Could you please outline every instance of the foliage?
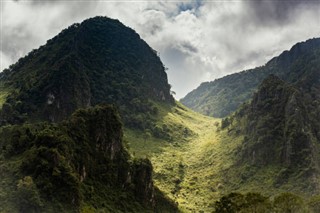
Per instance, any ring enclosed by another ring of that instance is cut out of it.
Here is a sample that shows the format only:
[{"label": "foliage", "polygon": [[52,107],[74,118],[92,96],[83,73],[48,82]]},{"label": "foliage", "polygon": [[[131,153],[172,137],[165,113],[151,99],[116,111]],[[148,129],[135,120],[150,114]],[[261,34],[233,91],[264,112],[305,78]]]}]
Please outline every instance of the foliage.
[{"label": "foliage", "polygon": [[238,212],[243,208],[244,208],[246,201],[243,195],[238,193],[232,193],[226,196],[223,196],[220,200],[215,203],[215,212],[222,213],[234,213]]},{"label": "foliage", "polygon": [[[0,127],[0,155],[5,159],[0,161],[0,168],[3,172],[1,178],[8,181],[0,185],[0,190],[5,196],[0,196],[0,202],[4,204],[1,210],[12,212],[43,212],[45,207],[45,212],[77,212],[92,209],[110,212],[116,210],[120,212],[151,212],[154,207],[154,191],[152,181],[152,166],[148,160],[136,160],[132,162],[129,155],[122,145],[122,126],[117,113],[114,107],[102,105],[91,108],[78,110],[67,120],[58,124],[39,123]],[[12,181],[16,186],[12,192]]]},{"label": "foliage", "polygon": [[[313,182],[306,178],[304,172],[311,172],[305,167],[292,169],[291,173],[285,173],[289,179],[279,177],[286,170],[286,166],[274,160],[271,153],[282,153],[277,147],[284,144],[275,137],[277,144],[271,147],[266,132],[274,130],[274,120],[280,116],[269,115],[269,112],[278,113],[275,109],[283,104],[276,99],[278,106],[271,107],[267,110],[263,108],[265,104],[261,103],[261,111],[256,110],[257,114],[248,119],[248,110],[253,107],[248,103],[243,105],[241,109],[227,119],[229,123],[228,127],[220,129],[221,120],[200,115],[178,104],[173,108],[165,110],[164,106],[159,106],[158,126],[165,125],[173,140],[169,143],[164,138],[160,138],[153,135],[144,143],[143,132],[125,128],[125,139],[128,143],[129,150],[134,156],[150,158],[154,169],[154,184],[178,204],[182,212],[212,212],[214,208],[213,200],[219,200],[221,196],[236,191],[242,194],[251,204],[242,208],[242,212],[270,212],[273,204],[273,196],[279,195],[284,191],[295,192],[307,199],[309,195],[317,189]],[[263,150],[260,152],[256,151],[256,159],[258,163],[254,163],[250,155],[244,158],[245,150],[251,146],[256,150]],[[297,90],[285,84],[277,89],[284,94],[289,94]],[[181,125],[190,130],[192,134],[186,134],[182,131],[171,131],[174,127]],[[271,80],[266,87],[280,86]],[[249,128],[249,124],[256,121],[261,124]],[[246,134],[249,130],[257,136],[255,137]],[[261,137],[260,143],[252,139]],[[264,194],[247,193],[251,191],[259,192]],[[262,163],[272,159],[274,163]],[[272,91],[273,95],[283,98]],[[262,116],[269,117],[264,120]],[[284,180],[280,185],[279,180]],[[288,93],[283,92],[288,89]]]},{"label": "foliage", "polygon": [[[143,130],[152,127],[153,117],[158,111],[153,101],[174,105],[174,100],[170,93],[170,85],[168,84],[164,66],[155,52],[131,29],[125,26],[118,21],[104,17],[96,17],[84,21],[80,24],[75,24],[64,30],[38,49],[33,51],[6,70],[0,80],[0,107],[4,102],[6,107],[0,113],[0,124],[18,124],[27,121],[60,121],[66,118],[79,108],[83,108],[101,103],[113,104],[117,106],[122,116],[123,121],[126,126]],[[11,88],[11,90],[2,91],[2,84],[6,88]]]},{"label": "foliage", "polygon": [[294,194],[290,193],[283,193],[274,198],[274,211],[280,213],[296,213],[305,212],[304,209],[305,208],[304,206],[303,199],[300,197]]},{"label": "foliage", "polygon": [[16,198],[17,200],[17,205],[20,206],[20,212],[40,212],[40,210],[43,205],[43,204],[40,197],[39,192],[36,185],[35,185],[31,176],[25,176],[24,178],[19,180],[17,186]]},{"label": "foliage", "polygon": [[304,203],[303,199],[297,195],[290,193],[282,193],[278,195],[273,199],[264,196],[258,193],[249,193],[243,194],[233,192],[229,194],[222,197],[214,204],[215,208],[215,212],[220,213],[226,212],[227,213],[237,212],[242,213],[263,213],[272,212],[291,213],[310,212],[307,207]]},{"label": "foliage", "polygon": [[[319,39],[314,39],[297,45],[290,51],[282,54],[264,66],[220,79],[210,83],[205,83],[185,98],[183,102],[206,114],[224,116],[235,110],[257,90],[251,102],[244,104],[238,111],[222,120],[200,115],[173,101],[164,67],[155,52],[132,30],[124,26],[119,21],[97,17],[71,26],[39,48],[33,51],[0,74],[0,184],[0,212],[19,212],[23,211],[40,212],[203,212],[243,212],[294,211],[307,211],[305,205],[317,213],[318,201],[316,197],[307,202],[292,194],[278,194],[284,191],[295,191],[309,195],[318,187],[318,160],[320,119],[319,96]],[[131,154],[144,159],[132,159],[122,144],[122,125],[115,108],[118,108],[125,126],[125,138]],[[76,111],[71,118],[61,123],[36,123],[40,121],[60,122],[79,108],[88,108]],[[103,102],[116,105],[114,107],[106,106],[89,107]],[[283,78],[287,83],[273,76],[265,79],[271,73]],[[266,194],[246,193],[249,191],[260,191]],[[266,197],[278,195],[273,199]],[[153,189],[153,180],[157,187]]]},{"label": "foliage", "polygon": [[222,118],[221,125],[222,130],[223,129],[227,127],[231,124],[230,121],[231,120],[227,117],[223,119]]},{"label": "foliage", "polygon": [[220,213],[227,212],[225,213],[240,212],[253,213],[257,212],[261,213],[266,212],[270,212],[272,208],[271,203],[268,198],[258,193],[252,193],[252,192],[242,195],[244,194],[238,193],[233,192],[229,194],[220,198],[219,200],[215,202],[214,206],[215,208],[215,212]]},{"label": "foliage", "polygon": [[[241,104],[252,99],[252,96],[264,79],[271,74],[275,75],[288,82],[295,83],[309,75],[308,72],[319,69],[320,63],[320,38],[314,38],[294,45],[289,51],[285,51],[277,57],[273,58],[263,66],[229,75],[211,82],[204,82],[196,89],[191,92],[181,99],[181,102],[192,109],[203,114],[218,117],[224,117],[237,110]],[[319,78],[314,74],[315,79],[314,80]],[[317,75],[319,77],[319,71]]]},{"label": "foliage", "polygon": [[308,201],[307,204],[309,207],[310,211],[317,212],[319,212],[320,210],[320,195],[314,195],[316,196],[312,196]]}]

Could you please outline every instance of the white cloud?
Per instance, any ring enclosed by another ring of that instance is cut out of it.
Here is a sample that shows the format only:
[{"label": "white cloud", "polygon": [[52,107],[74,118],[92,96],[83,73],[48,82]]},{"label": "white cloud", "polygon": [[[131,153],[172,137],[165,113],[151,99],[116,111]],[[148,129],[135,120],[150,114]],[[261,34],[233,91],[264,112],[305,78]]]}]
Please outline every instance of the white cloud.
[{"label": "white cloud", "polygon": [[297,42],[320,36],[320,1],[311,1],[307,4],[297,0],[279,1],[269,1],[261,0],[257,3],[250,1],[175,1],[166,1],[29,1],[4,1],[3,6],[2,17],[3,23],[1,27],[2,35],[1,41],[3,45],[1,51],[2,69],[33,49],[38,47],[65,28],[75,22],[80,22],[84,19],[98,15],[102,15],[118,19],[126,25],[136,30],[147,43],[159,52],[161,58],[168,70],[169,83],[173,85],[173,89],[177,94],[177,98],[180,98],[203,82],[234,72],[261,65],[274,56],[289,48]]},{"label": "white cloud", "polygon": [[1,51],[0,54],[0,70],[2,70],[9,67],[9,65],[13,64],[12,63],[11,59]]}]

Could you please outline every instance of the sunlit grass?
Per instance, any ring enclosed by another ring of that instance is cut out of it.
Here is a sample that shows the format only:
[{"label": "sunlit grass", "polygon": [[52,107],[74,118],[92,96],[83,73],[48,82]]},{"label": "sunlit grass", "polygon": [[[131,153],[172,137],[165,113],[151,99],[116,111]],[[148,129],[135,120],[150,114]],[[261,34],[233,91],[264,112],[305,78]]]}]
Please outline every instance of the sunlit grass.
[{"label": "sunlit grass", "polygon": [[[246,161],[239,164],[241,149],[244,140],[244,136],[236,133],[235,127],[238,128],[245,124],[238,123],[225,129],[221,130],[221,120],[214,118],[201,115],[190,110],[179,104],[174,108],[158,105],[159,111],[159,116],[157,119],[160,124],[165,124],[176,131],[171,132],[173,140],[166,140],[153,137],[145,139],[142,132],[125,129],[125,140],[128,142],[130,153],[136,157],[148,157],[152,162],[154,169],[154,183],[158,188],[177,203],[182,212],[212,212],[214,202],[224,195],[234,192],[257,192],[271,197],[286,191],[290,191],[305,196],[297,191],[297,186],[302,183],[292,181],[285,184],[278,188],[275,185],[276,178],[281,170],[281,166],[270,165],[257,168]],[[192,134],[184,135],[177,126],[185,127],[191,130]]]},{"label": "sunlit grass", "polygon": [[154,168],[154,177],[155,185],[167,195],[178,203],[181,211],[202,210],[206,210],[218,195],[217,191],[213,189],[215,185],[219,185],[219,176],[217,171],[220,168],[215,168],[214,165],[221,165],[214,162],[219,151],[220,135],[217,131],[219,121],[221,120],[201,115],[190,110],[179,104],[172,109],[163,107],[158,105],[160,118],[159,122],[170,126],[183,126],[193,131],[192,134],[185,135],[178,131],[173,133],[172,137],[175,140],[169,141],[163,140],[152,137],[145,140],[142,135],[144,133],[125,129],[125,138],[128,142],[131,153],[137,157],[150,157]]}]

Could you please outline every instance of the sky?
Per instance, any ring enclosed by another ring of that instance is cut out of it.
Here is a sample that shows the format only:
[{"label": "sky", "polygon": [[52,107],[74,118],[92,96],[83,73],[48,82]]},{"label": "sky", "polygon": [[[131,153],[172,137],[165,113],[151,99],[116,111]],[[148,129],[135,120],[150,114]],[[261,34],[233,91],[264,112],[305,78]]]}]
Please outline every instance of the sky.
[{"label": "sky", "polygon": [[197,0],[182,1],[172,0],[159,1],[151,0],[101,1],[67,0],[1,0],[0,40],[1,44],[0,61],[0,70],[4,69],[32,50],[44,44],[62,30],[72,24],[81,22],[85,19],[99,15],[117,19],[127,26],[135,30],[151,47],[159,52],[161,60],[167,68],[168,80],[176,94],[176,99],[180,99],[205,81],[211,81],[229,74],[262,65],[285,50],[290,49],[295,43],[315,37],[320,37],[320,0]]}]

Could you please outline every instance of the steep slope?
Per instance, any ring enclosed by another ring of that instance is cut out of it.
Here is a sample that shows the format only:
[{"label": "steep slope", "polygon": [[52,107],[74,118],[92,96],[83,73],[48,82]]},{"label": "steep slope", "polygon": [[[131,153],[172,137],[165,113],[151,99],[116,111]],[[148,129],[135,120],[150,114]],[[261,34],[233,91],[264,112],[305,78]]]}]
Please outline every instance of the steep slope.
[{"label": "steep slope", "polygon": [[[259,87],[252,100],[243,106],[234,114],[222,120],[198,114],[181,105],[159,112],[162,116],[159,122],[169,126],[173,125],[190,130],[191,135],[176,131],[176,136],[171,142],[151,136],[146,139],[141,133],[134,131],[125,131],[125,139],[129,142],[130,152],[139,157],[149,156],[155,171],[154,179],[155,185],[176,202],[182,212],[213,212],[220,205],[214,202],[219,200],[221,205],[233,196],[246,198],[243,212],[268,212],[272,211],[285,212],[277,209],[277,205],[285,205],[286,199],[294,199],[292,205],[296,212],[302,208],[306,212],[317,212],[319,200],[316,196],[319,192],[320,169],[319,134],[320,107],[319,102],[319,73],[320,69],[315,69],[302,75],[299,81],[294,84],[287,83],[274,75],[267,77]],[[229,194],[233,192],[244,193],[246,195]]]},{"label": "steep slope", "polygon": [[[153,186],[152,167],[148,159],[132,159],[122,145],[122,121],[129,128],[139,131],[147,130],[160,137],[167,138],[171,136],[164,131],[156,127],[159,107],[173,107],[175,103],[171,93],[164,67],[156,53],[135,32],[118,21],[103,17],[95,17],[73,25],[63,31],[38,49],[33,51],[0,74],[0,177],[2,181],[0,187],[0,212],[97,212],[177,212],[176,207],[162,192]],[[108,103],[114,106],[96,106],[102,103]],[[119,110],[121,116],[117,115],[115,107]]]},{"label": "steep slope", "polygon": [[170,93],[170,89],[164,67],[155,51],[148,46],[133,30],[125,26],[118,21],[103,17],[96,17],[84,21],[80,24],[75,24],[64,30],[57,36],[47,41],[46,45],[42,46],[38,49],[33,51],[0,74],[0,85],[4,85],[7,90],[13,91],[9,94],[1,94],[2,99],[6,95],[6,100],[3,106],[3,112],[1,118],[1,123],[21,123],[25,121],[35,121],[39,120],[60,121],[67,117],[77,108],[83,108],[101,103],[114,104],[118,106],[125,124],[143,129],[149,122],[141,122],[150,120],[150,115],[156,114],[156,109],[149,100],[162,102],[174,105],[174,100]]},{"label": "steep slope", "polygon": [[290,50],[285,52],[269,61],[266,65],[230,75],[214,81],[202,83],[199,87],[191,92],[181,99],[181,102],[188,107],[198,112],[215,117],[224,117],[237,110],[237,109],[242,103],[251,99],[254,92],[260,84],[268,75],[273,74],[288,82],[293,83],[297,82],[301,75],[316,66],[319,67],[320,49],[320,38],[315,38],[294,45]]},{"label": "steep slope", "polygon": [[[212,191],[220,181],[220,177],[216,174],[218,173],[222,164],[217,162],[227,161],[228,157],[224,157],[226,148],[220,148],[220,135],[216,131],[219,127],[220,119],[211,118],[194,112],[179,103],[173,108],[168,108],[160,112],[162,116],[159,122],[170,129],[174,126],[180,127],[181,131],[176,130],[172,136],[174,140],[170,141],[152,136],[146,139],[139,132],[133,131],[125,131],[124,138],[128,141],[129,151],[136,156],[141,157],[149,156],[154,169],[154,182],[157,187],[177,203],[181,212],[212,212],[212,206],[213,200],[219,198],[221,191]],[[213,167],[217,163],[217,167]]]},{"label": "steep slope", "polygon": [[[99,211],[110,212],[151,212],[160,210],[164,202],[166,211],[175,211],[175,206],[160,196],[160,192],[155,193],[152,177],[152,167],[149,160],[132,160],[122,144],[122,126],[117,113],[112,106],[98,106],[75,112],[68,121],[58,124],[41,123],[10,126],[0,129],[0,154],[1,158],[0,165],[1,172],[0,176],[2,181],[0,187],[0,212],[7,212],[89,212]],[[158,199],[163,203],[157,202]]]},{"label": "steep slope", "polygon": [[[222,120],[230,135],[245,137],[239,147],[237,153],[238,159],[236,164],[230,168],[229,178],[235,180],[237,176],[242,177],[240,189],[246,185],[254,183],[258,176],[271,188],[282,188],[291,191],[295,191],[311,195],[319,192],[319,183],[320,172],[319,168],[320,158],[319,146],[320,138],[318,133],[320,116],[319,98],[320,88],[319,90],[320,68],[311,73],[313,78],[303,78],[294,84],[287,83],[272,75],[265,79],[254,96],[252,101],[244,106],[232,116]],[[244,168],[246,168],[246,174],[242,173]]]}]

